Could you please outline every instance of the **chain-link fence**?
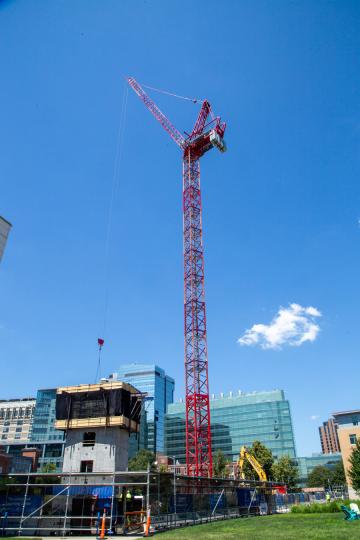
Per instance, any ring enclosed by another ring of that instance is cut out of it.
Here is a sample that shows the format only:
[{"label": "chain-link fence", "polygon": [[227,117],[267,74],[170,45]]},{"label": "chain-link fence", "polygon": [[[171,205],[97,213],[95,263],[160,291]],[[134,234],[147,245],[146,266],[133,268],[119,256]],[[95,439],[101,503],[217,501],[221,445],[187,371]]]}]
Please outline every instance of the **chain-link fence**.
[{"label": "chain-link fence", "polygon": [[274,484],[240,480],[197,478],[178,475],[171,473],[161,473],[149,471],[140,472],[52,474],[0,475],[0,535],[26,535],[35,536],[58,535],[97,535],[104,519],[106,532],[120,534],[129,531],[141,531],[148,513],[151,517],[152,528],[158,530],[218,520],[273,513],[286,503],[277,500],[276,490]]}]

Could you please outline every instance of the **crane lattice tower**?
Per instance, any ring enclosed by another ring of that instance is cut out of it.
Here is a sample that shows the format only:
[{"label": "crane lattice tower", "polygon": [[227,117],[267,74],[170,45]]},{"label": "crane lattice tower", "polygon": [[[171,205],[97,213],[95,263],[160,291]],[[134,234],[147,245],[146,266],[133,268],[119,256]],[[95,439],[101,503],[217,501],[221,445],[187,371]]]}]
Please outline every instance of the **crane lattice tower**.
[{"label": "crane lattice tower", "polygon": [[209,150],[215,147],[224,152],[226,148],[224,138],[226,124],[213,115],[210,103],[206,99],[203,103],[191,134],[184,137],[164,115],[134,78],[129,78],[128,83],[150,111],[181,149],[183,153],[183,245],[184,267],[184,346],[186,406],[186,456],[187,474],[193,476],[212,476],[211,426],[210,420],[206,310],[204,280],[204,256],[202,232],[202,211],[200,177],[200,158]]}]

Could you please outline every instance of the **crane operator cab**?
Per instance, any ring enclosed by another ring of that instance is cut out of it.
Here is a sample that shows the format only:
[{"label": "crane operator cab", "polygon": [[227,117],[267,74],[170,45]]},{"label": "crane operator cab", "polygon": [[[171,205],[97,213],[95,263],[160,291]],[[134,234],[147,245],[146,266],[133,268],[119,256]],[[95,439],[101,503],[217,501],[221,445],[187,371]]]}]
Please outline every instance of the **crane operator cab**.
[{"label": "crane operator cab", "polygon": [[209,136],[210,142],[213,146],[217,147],[221,152],[225,152],[226,150],[226,144],[224,140],[214,128],[210,132]]}]

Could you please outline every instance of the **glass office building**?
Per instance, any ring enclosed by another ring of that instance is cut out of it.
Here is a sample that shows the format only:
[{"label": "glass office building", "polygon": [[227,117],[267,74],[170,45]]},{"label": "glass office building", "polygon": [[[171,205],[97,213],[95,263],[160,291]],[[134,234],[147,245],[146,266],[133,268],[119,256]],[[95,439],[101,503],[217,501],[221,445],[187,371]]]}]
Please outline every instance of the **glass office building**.
[{"label": "glass office building", "polygon": [[[140,391],[146,393],[144,404],[144,413],[143,418],[146,418],[146,425],[142,424],[140,428],[145,435],[146,441],[142,442],[140,437],[138,448],[144,447],[154,452],[164,453],[165,449],[164,433],[165,429],[165,416],[168,404],[173,403],[175,382],[172,378],[167,375],[163,369],[156,365],[152,364],[127,364],[121,366],[116,373],[110,375],[109,380],[120,380],[131,384]],[[132,440],[130,443],[130,455],[133,454],[134,444]]]},{"label": "glass office building", "polygon": [[62,463],[64,440],[64,432],[55,429],[55,417],[56,395],[56,389],[40,389],[37,393],[36,402],[33,419],[32,428],[30,435],[30,441],[33,446],[38,446],[41,451],[41,455],[39,459],[39,466],[42,467],[50,463],[55,464],[57,470],[61,469]]},{"label": "glass office building", "polygon": [[333,469],[338,463],[342,461],[341,453],[339,451],[338,453],[320,454],[314,454],[308,457],[299,457],[295,460],[298,466],[300,483],[300,487],[306,487],[309,474],[310,474],[315,467],[320,466],[325,467],[329,469]]},{"label": "glass office building", "polygon": [[[213,396],[210,400],[212,443],[213,453],[220,448],[229,460],[237,461],[240,449],[243,445],[250,446],[255,440],[259,440],[271,450],[275,458],[285,455],[295,458],[296,453],[293,429],[289,402],[285,398],[283,390],[276,390],[265,392],[241,393],[217,397]],[[165,453],[170,456],[175,456],[180,463],[185,463],[185,403],[175,403],[168,406],[165,427]]]},{"label": "glass office building", "polygon": [[56,389],[42,389],[37,392],[36,402],[30,438],[31,442],[56,441],[63,441],[64,437],[64,433],[62,431],[56,430],[54,425],[55,421],[56,391]]}]

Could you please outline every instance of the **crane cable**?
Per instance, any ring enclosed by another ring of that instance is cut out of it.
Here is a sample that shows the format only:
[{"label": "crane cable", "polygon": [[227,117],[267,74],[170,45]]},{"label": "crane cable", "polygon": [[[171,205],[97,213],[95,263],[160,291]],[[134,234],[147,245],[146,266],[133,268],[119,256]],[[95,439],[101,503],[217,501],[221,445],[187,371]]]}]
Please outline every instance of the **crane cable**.
[{"label": "crane cable", "polygon": [[160,93],[174,97],[185,100],[190,101],[196,104],[197,103],[201,103],[205,100],[196,98],[191,98],[183,96],[160,89],[150,86],[143,84],[142,85],[143,87],[157,92]]},{"label": "crane cable", "polygon": [[110,253],[114,208],[114,204],[119,186],[120,169],[123,153],[123,145],[126,119],[128,95],[128,85],[126,84],[124,88],[120,116],[119,127],[117,137],[116,149],[113,172],[111,190],[108,211],[104,257],[104,304],[103,329],[102,338],[98,338],[98,343],[99,347],[97,368],[95,378],[95,384],[101,376],[101,354],[107,327],[107,319],[109,303],[109,271]]}]

